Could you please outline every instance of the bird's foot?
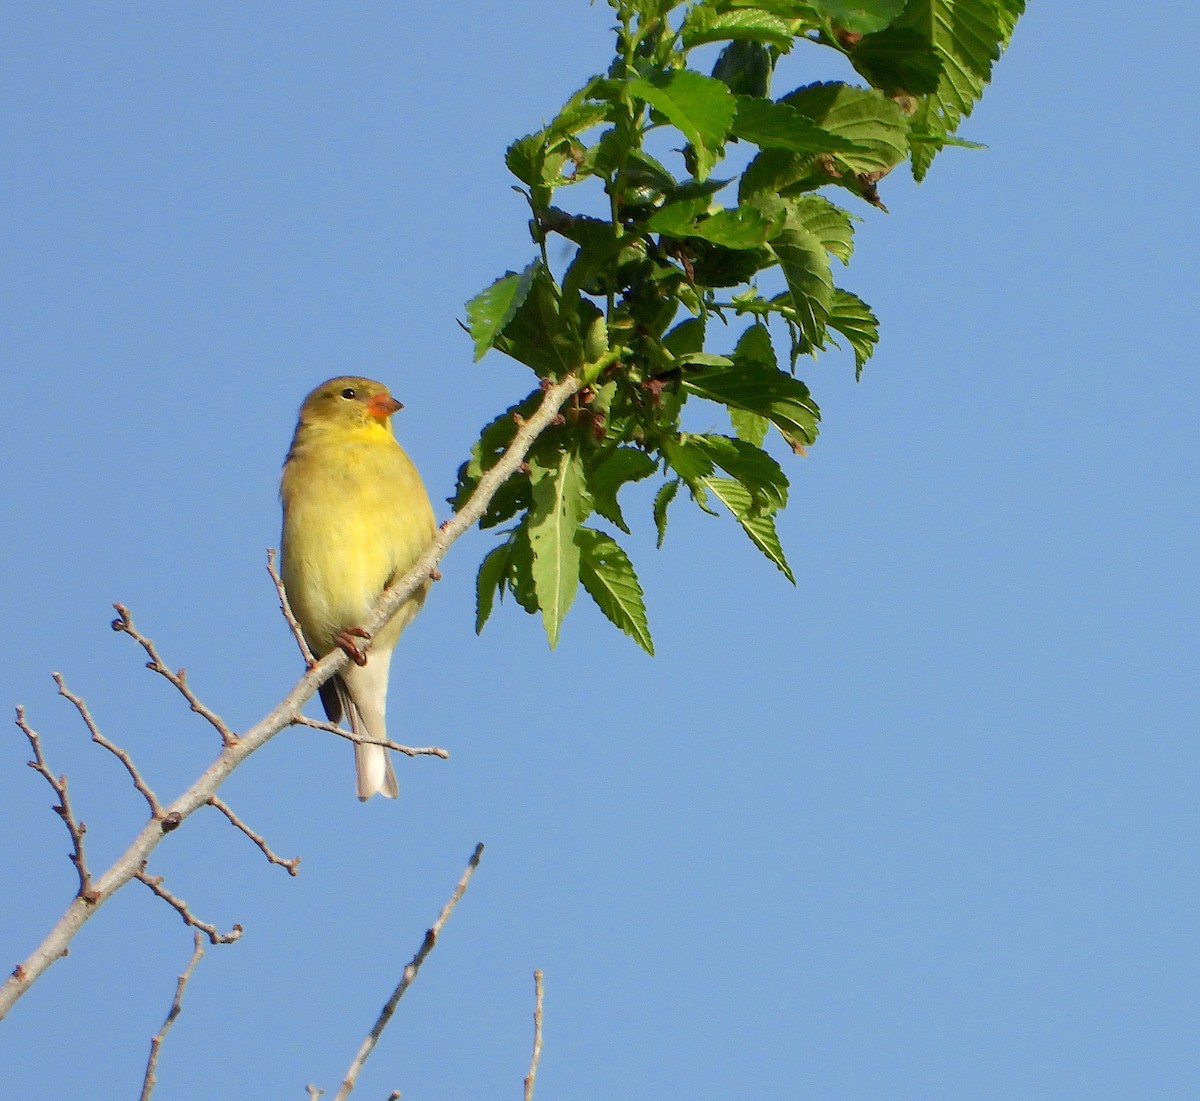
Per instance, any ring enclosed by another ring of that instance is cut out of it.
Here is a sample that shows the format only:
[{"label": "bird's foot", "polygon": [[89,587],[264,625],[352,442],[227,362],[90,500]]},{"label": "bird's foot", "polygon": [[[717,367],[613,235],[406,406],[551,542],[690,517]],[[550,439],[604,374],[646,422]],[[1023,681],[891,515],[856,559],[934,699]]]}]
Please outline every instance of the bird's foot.
[{"label": "bird's foot", "polygon": [[335,642],[355,664],[361,667],[367,665],[367,656],[354,640],[358,639],[369,640],[372,636],[368,632],[358,627],[350,627],[338,632],[335,636]]}]

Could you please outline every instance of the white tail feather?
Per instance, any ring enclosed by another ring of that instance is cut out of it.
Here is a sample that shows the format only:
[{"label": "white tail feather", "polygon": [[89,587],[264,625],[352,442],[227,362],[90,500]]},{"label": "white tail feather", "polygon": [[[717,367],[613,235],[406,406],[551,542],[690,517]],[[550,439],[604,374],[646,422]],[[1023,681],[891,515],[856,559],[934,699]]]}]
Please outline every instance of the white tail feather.
[{"label": "white tail feather", "polygon": [[[387,740],[385,712],[390,653],[372,651],[365,666],[352,665],[342,676],[338,687],[344,710],[349,720],[352,732],[358,736],[372,738],[381,741]],[[354,746],[358,797],[363,802],[378,793],[390,798],[397,798],[399,790],[389,751],[382,746],[355,742]]]}]

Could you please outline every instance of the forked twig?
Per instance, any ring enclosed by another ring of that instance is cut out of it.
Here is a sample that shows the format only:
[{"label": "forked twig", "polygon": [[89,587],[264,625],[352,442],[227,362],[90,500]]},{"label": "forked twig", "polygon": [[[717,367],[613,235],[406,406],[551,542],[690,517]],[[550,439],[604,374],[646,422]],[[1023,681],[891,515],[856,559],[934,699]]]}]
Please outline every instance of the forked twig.
[{"label": "forked twig", "polygon": [[301,857],[282,858],[273,852],[263,836],[258,834],[239,818],[233,810],[222,800],[218,796],[214,795],[208,799],[209,804],[219,811],[229,820],[232,825],[246,835],[260,850],[270,863],[284,867],[292,877],[297,875]]},{"label": "forked twig", "polygon": [[537,968],[533,973],[535,988],[534,1030],[534,1042],[529,1070],[524,1082],[524,1101],[532,1101],[542,1049],[543,999],[544,995],[543,978],[543,972]]},{"label": "forked twig", "polygon": [[335,724],[298,714],[294,720],[294,725],[301,725],[334,734],[356,743],[375,745],[379,745],[411,757],[426,755],[448,760],[450,756],[448,751],[437,746],[421,747],[411,747],[399,744],[389,740],[378,740],[357,735],[340,727]]},{"label": "forked twig", "polygon": [[485,846],[480,842],[476,847],[460,880],[432,927],[428,929],[420,947],[410,963],[405,967],[399,982],[352,1061],[334,1101],[345,1101],[353,1089],[364,1064],[393,1015],[401,998],[414,980],[425,959],[432,950],[443,927],[466,890],[471,877],[478,866]]},{"label": "forked twig", "polygon": [[157,819],[163,818],[163,809],[153,791],[148,787],[128,753],[104,736],[99,729],[84,700],[67,688],[62,673],[54,672],[52,676],[57,686],[59,694],[75,707],[86,726],[93,741],[117,757],[129,774],[135,787],[147,802],[152,816]]},{"label": "forked twig", "polygon": [[197,964],[204,954],[201,934],[195,931],[193,952],[185,971],[178,976],[174,998],[161,1028],[151,1039],[149,1056],[139,1101],[148,1101],[157,1081],[156,1073],[159,1056],[164,1038],[182,1009],[182,999],[189,980]]},{"label": "forked twig", "polygon": [[287,596],[282,577],[278,569],[278,552],[276,548],[267,548],[267,568],[276,590],[280,603],[280,609],[290,629],[305,662],[306,667],[311,667],[316,660],[305,638],[301,627],[292,610]]},{"label": "forked twig", "polygon": [[30,743],[35,759],[26,763],[43,776],[58,797],[58,802],[51,807],[62,820],[70,835],[73,847],[70,858],[77,871],[79,882],[78,897],[89,903],[94,903],[97,897],[92,886],[92,877],[88,869],[84,849],[84,836],[86,832],[86,824],[76,818],[69,800],[67,780],[65,775],[56,778],[50,770],[41,749],[40,736],[27,722],[24,707],[16,707],[16,723]]},{"label": "forked twig", "polygon": [[190,910],[186,902],[174,895],[163,886],[163,877],[159,875],[151,875],[146,872],[144,864],[141,869],[134,873],[134,877],[146,885],[156,895],[178,912],[187,925],[204,933],[212,944],[230,944],[240,939],[243,934],[243,928],[240,923],[234,925],[230,933],[223,934],[213,925],[197,918]]},{"label": "forked twig", "polygon": [[129,608],[119,603],[113,603],[118,616],[111,624],[113,631],[127,634],[139,644],[150,659],[146,664],[148,668],[164,677],[176,688],[189,704],[192,710],[206,719],[218,733],[224,746],[228,747],[238,742],[238,737],[219,716],[200,700],[188,685],[184,667],[174,671],[163,662],[152,640],[145,636],[135,627]]}]

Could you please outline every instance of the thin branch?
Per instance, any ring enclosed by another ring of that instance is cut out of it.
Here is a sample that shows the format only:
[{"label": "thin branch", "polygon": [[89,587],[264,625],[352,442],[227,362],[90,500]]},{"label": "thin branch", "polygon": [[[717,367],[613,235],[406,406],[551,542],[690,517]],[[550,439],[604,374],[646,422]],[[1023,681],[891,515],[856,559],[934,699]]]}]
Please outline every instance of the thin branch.
[{"label": "thin branch", "polygon": [[448,751],[437,746],[423,747],[411,747],[399,744],[390,740],[378,740],[355,734],[340,727],[335,724],[319,720],[315,720],[301,714],[295,718],[295,725],[301,725],[334,734],[347,740],[362,744],[379,745],[411,757],[426,755],[448,760],[450,756]]},{"label": "thin branch", "polygon": [[157,896],[177,911],[188,926],[204,933],[212,944],[230,944],[241,938],[243,929],[240,923],[234,925],[230,933],[223,934],[213,925],[197,918],[191,911],[187,903],[173,894],[164,887],[162,875],[149,875],[143,867],[133,877],[145,884]]},{"label": "thin branch", "polygon": [[86,726],[93,741],[117,757],[129,774],[135,787],[147,802],[152,816],[160,820],[163,816],[163,810],[153,791],[147,785],[127,752],[109,740],[101,733],[84,700],[69,690],[61,673],[53,672],[52,676],[58,688],[59,694],[70,702],[75,707]]},{"label": "thin branch", "polygon": [[309,1101],[319,1101],[319,1098],[324,1094],[325,1090],[310,1084],[306,1086],[306,1091],[309,1096]]},{"label": "thin branch", "polygon": [[271,850],[264,837],[254,831],[236,815],[226,803],[214,794],[209,800],[209,804],[219,811],[229,820],[232,825],[246,835],[260,850],[270,863],[281,866],[286,869],[291,876],[297,876],[301,857],[287,858],[281,858]]},{"label": "thin branch", "polygon": [[166,679],[176,688],[189,704],[192,710],[206,719],[218,733],[227,749],[238,741],[238,737],[219,716],[199,700],[188,684],[184,667],[173,672],[162,660],[152,640],[142,634],[135,626],[128,608],[118,602],[113,605],[119,616],[111,624],[113,631],[127,634],[139,644],[150,658],[146,666]]},{"label": "thin branch", "polygon": [[483,843],[478,843],[458,884],[433,925],[426,933],[423,942],[410,963],[405,967],[399,982],[352,1061],[334,1101],[345,1101],[353,1089],[364,1064],[393,1015],[401,998],[415,979],[425,959],[432,950],[443,927],[466,890],[471,877],[478,866],[484,849]]},{"label": "thin branch", "polygon": [[86,824],[76,818],[70,803],[66,776],[55,777],[49,768],[41,749],[40,736],[26,721],[24,707],[18,706],[16,710],[16,723],[28,739],[35,759],[26,763],[42,775],[58,797],[58,802],[51,807],[61,818],[71,837],[73,849],[70,858],[77,871],[79,882],[77,897],[89,904],[98,902],[98,896],[93,887],[92,878],[87,866],[84,848],[84,836],[86,832]]},{"label": "thin branch", "polygon": [[529,1071],[524,1081],[524,1101],[532,1101],[542,1049],[543,1001],[544,994],[543,981],[543,972],[537,968],[533,973],[535,988],[534,1030],[534,1041]]},{"label": "thin branch", "polygon": [[[350,659],[339,648],[315,663],[265,717],[234,740],[226,742],[222,751],[187,790],[166,806],[162,821],[149,821],[110,868],[92,881],[95,903],[74,899],[41,942],[0,987],[0,1020],[44,972],[67,951],[71,941],[100,905],[136,876],[164,836],[207,802],[229,775],[250,756],[283,730],[296,723],[302,707],[329,678],[345,669]],[[484,474],[464,507],[436,533],[429,547],[408,572],[382,596],[372,616],[361,627],[374,634],[428,578],[449,547],[481,517],[501,485],[525,459],[536,438],[552,423],[562,405],[581,385],[579,376],[570,375],[548,387],[537,410],[520,426],[513,441],[498,461]],[[115,622],[119,632],[132,623],[127,614]]]},{"label": "thin branch", "polygon": [[307,667],[311,667],[316,660],[303,634],[302,629],[291,608],[281,575],[277,567],[278,555],[276,548],[267,548],[267,568],[276,590],[280,603],[280,609],[292,633]]},{"label": "thin branch", "polygon": [[189,980],[196,966],[204,954],[201,934],[197,931],[194,935],[194,946],[192,955],[186,969],[178,976],[174,997],[163,1024],[158,1032],[151,1040],[149,1057],[144,1078],[140,1101],[148,1101],[157,1082],[156,1071],[162,1044],[167,1033],[182,1010],[182,999]]}]

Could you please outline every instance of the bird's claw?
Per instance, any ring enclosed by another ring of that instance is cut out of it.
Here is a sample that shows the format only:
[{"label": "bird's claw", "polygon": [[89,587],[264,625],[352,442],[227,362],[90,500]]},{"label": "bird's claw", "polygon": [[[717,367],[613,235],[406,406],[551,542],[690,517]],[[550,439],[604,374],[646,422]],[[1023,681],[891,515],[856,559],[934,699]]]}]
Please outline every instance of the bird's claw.
[{"label": "bird's claw", "polygon": [[334,639],[336,643],[356,665],[361,667],[367,665],[367,654],[355,643],[354,639],[370,640],[370,633],[358,627],[350,627],[338,632]]}]

